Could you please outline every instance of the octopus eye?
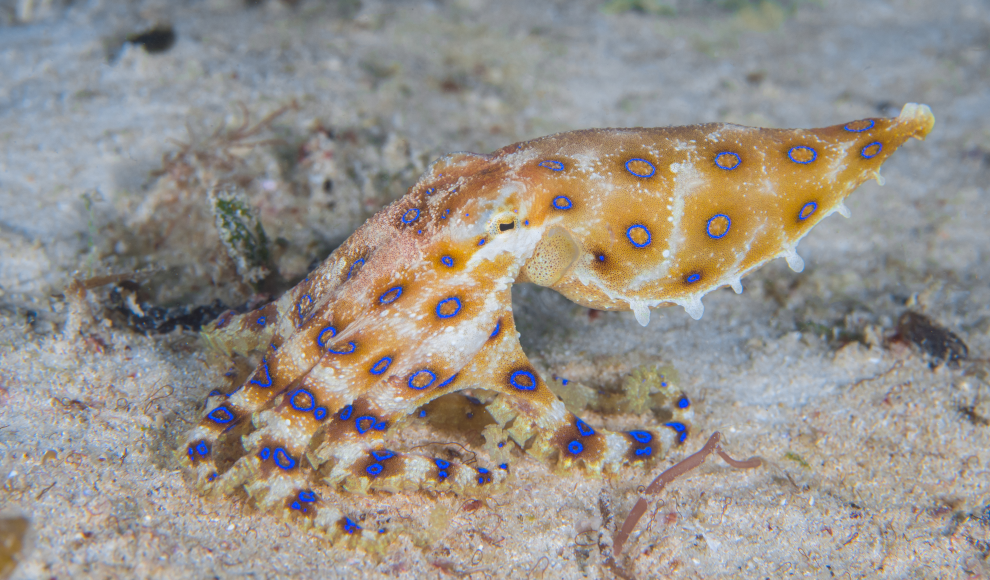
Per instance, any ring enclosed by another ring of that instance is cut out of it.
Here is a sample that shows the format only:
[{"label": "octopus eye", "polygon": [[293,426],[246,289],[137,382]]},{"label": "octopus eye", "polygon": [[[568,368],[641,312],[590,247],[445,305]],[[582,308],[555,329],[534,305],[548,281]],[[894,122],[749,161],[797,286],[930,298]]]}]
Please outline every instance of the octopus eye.
[{"label": "octopus eye", "polygon": [[517,215],[511,211],[502,211],[490,218],[487,225],[487,234],[493,237],[505,232],[512,230],[516,227]]}]

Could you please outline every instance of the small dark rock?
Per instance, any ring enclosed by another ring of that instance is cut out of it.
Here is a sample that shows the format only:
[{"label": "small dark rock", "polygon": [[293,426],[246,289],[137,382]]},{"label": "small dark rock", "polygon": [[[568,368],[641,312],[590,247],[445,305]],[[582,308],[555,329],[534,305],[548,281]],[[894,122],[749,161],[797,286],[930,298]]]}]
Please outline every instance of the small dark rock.
[{"label": "small dark rock", "polygon": [[755,86],[759,86],[766,78],[767,74],[765,71],[760,70],[756,71],[753,71],[745,75],[745,79],[748,83]]},{"label": "small dark rock", "polygon": [[201,327],[229,310],[219,299],[207,306],[180,306],[167,308],[152,305],[140,300],[138,296],[139,285],[132,281],[124,281],[113,288],[110,294],[110,301],[115,310],[125,316],[127,325],[140,332],[147,334],[165,334],[177,328],[198,331]]},{"label": "small dark rock", "polygon": [[944,362],[952,366],[958,366],[959,361],[967,359],[968,353],[968,347],[956,334],[941,326],[926,316],[912,311],[905,311],[898,320],[896,335],[891,340],[913,344],[932,358],[931,367],[935,368]]},{"label": "small dark rock", "polygon": [[148,53],[152,54],[164,52],[168,50],[174,45],[176,38],[176,34],[173,28],[169,25],[157,25],[151,29],[128,36],[127,41],[133,44],[141,45]]}]

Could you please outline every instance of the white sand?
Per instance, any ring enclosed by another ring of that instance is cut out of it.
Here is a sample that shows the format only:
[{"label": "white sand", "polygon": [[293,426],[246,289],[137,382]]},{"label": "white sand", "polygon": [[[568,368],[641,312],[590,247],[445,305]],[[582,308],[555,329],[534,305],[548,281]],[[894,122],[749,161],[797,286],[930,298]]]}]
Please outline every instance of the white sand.
[{"label": "white sand", "polygon": [[[148,201],[162,157],[195,132],[240,121],[240,102],[257,117],[295,100],[300,108],[277,119],[272,134],[299,145],[318,123],[359,135],[350,152],[359,177],[380,169],[397,178],[388,194],[350,184],[341,168],[335,217],[311,210],[327,201],[290,193],[285,149],[263,144],[243,167],[269,232],[287,239],[281,263],[288,275],[298,274],[414,177],[417,165],[444,150],[484,151],[555,131],[604,126],[658,126],[720,120],[774,127],[814,127],[897,111],[905,101],[930,104],[938,122],[928,141],[907,143],[884,167],[885,188],[868,182],[850,198],[851,220],[833,216],[817,227],[799,248],[808,268],[796,275],[779,260],[746,279],[742,297],[723,289],[705,299],[705,318],[695,323],[679,307],[657,312],[645,330],[626,312],[594,316],[547,290],[517,287],[515,306],[524,346],[541,369],[596,387],[646,362],[672,363],[697,407],[695,430],[682,449],[656,471],[700,447],[712,430],[722,430],[733,456],[762,455],[768,467],[738,473],[715,459],[669,489],[654,524],[643,521],[627,548],[637,577],[987,578],[990,574],[990,516],[977,517],[990,506],[990,427],[959,408],[990,417],[986,355],[990,342],[990,122],[990,6],[978,1],[801,2],[793,15],[774,2],[736,12],[708,10],[700,1],[679,17],[603,13],[596,2],[479,1],[302,3],[294,9],[273,0],[253,9],[235,0],[60,3],[0,1],[0,140],[0,512],[31,518],[33,543],[13,578],[441,577],[446,572],[480,577],[607,578],[597,546],[598,494],[604,484],[622,516],[652,476],[632,469],[606,482],[553,471],[529,458],[520,462],[507,490],[473,512],[460,509],[466,498],[419,495],[345,497],[355,512],[384,512],[422,522],[449,509],[453,518],[424,549],[403,536],[378,560],[308,534],[237,501],[204,499],[186,487],[171,453],[175,435],[196,417],[196,404],[221,381],[192,332],[147,338],[104,320],[105,288],[90,293],[95,318],[67,336],[65,287],[75,271],[82,277],[162,264],[168,270],[151,281],[159,300],[204,302],[245,296],[200,242],[151,232],[175,221],[178,202]],[[955,331],[970,347],[970,362],[932,371],[915,349],[879,344],[908,304]],[[172,22],[178,35],[174,48],[155,56],[119,40],[158,22]],[[864,342],[822,341],[807,323],[866,335]],[[652,419],[588,414],[589,422],[617,428]]]}]

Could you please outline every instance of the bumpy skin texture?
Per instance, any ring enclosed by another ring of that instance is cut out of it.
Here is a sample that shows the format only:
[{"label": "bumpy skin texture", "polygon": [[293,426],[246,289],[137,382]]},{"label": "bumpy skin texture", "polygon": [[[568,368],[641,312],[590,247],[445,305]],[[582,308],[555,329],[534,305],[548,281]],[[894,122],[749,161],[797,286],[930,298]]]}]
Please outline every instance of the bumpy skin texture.
[{"label": "bumpy skin texture", "polygon": [[210,396],[201,421],[182,441],[182,459],[203,491],[230,494],[243,488],[262,509],[280,507],[320,529],[351,535],[359,530],[343,509],[321,500],[315,488],[326,485],[354,491],[428,489],[475,493],[504,480],[505,470],[476,468],[384,446],[386,432],[403,418],[438,396],[467,389],[485,389],[499,394],[487,409],[510,437],[535,457],[594,473],[661,456],[685,437],[692,411],[686,397],[668,392],[678,403],[672,420],[656,429],[618,433],[592,428],[567,411],[522,353],[512,317],[510,286],[527,281],[553,288],[579,304],[606,310],[632,310],[641,324],[648,324],[650,308],[678,304],[699,319],[702,295],[726,284],[741,292],[741,277],[774,257],[785,257],[796,271],[803,265],[794,248],[811,227],[832,212],[846,213],[841,201],[865,180],[878,177],[882,162],[910,137],[924,138],[935,123],[928,106],[907,104],[898,118],[863,120],[816,130],[772,130],[717,124],[670,128],[586,130],[549,136],[483,155],[456,153],[438,160],[406,195],[369,220],[305,280],[274,303],[242,316],[221,318],[204,334],[219,348],[242,353],[264,349],[263,360],[244,385],[231,394]]}]

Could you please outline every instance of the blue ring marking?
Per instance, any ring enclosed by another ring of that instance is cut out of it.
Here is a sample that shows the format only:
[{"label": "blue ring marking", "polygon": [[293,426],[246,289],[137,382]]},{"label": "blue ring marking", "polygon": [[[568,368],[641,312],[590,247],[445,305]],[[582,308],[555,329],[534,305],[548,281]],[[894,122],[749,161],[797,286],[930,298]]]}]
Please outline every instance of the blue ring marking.
[{"label": "blue ring marking", "polygon": [[[452,318],[458,314],[462,306],[459,298],[455,297],[449,297],[439,302],[435,310],[438,317],[445,319]],[[451,313],[446,315],[442,313],[442,309],[444,305],[449,303],[452,302],[456,304],[456,309]]]},{"label": "blue ring marking", "polygon": [[306,294],[300,297],[299,302],[297,306],[297,312],[299,317],[301,321],[303,317],[303,299],[308,299],[307,308],[313,304],[313,300],[310,294]]},{"label": "blue ring marking", "polygon": [[382,472],[384,468],[381,464],[375,463],[366,467],[366,472],[373,478]]},{"label": "blue ring marking", "polygon": [[[631,174],[637,177],[642,178],[647,178],[651,177],[655,174],[656,170],[655,166],[650,162],[644,159],[640,158],[632,158],[625,163],[625,169]],[[647,164],[650,168],[649,174],[643,174],[637,173],[630,168],[630,163],[638,161]]]},{"label": "blue ring marking", "polygon": [[278,346],[275,345],[273,341],[271,344],[270,342],[270,348],[271,348],[273,352],[276,352],[278,350]]},{"label": "blue ring marking", "polygon": [[441,481],[445,480],[448,476],[449,474],[445,471],[438,471],[437,478]]},{"label": "blue ring marking", "polygon": [[317,343],[320,348],[326,348],[326,343],[327,339],[324,335],[328,332],[331,332],[329,339],[335,337],[337,332],[335,328],[331,326],[328,326],[321,331],[317,338]]},{"label": "blue ring marking", "polygon": [[[402,218],[402,222],[408,224],[414,221],[419,218],[420,213],[419,209],[415,208],[410,208],[403,214]],[[410,213],[413,215],[410,218]]]},{"label": "blue ring marking", "polygon": [[388,356],[385,356],[374,364],[370,370],[371,374],[376,375],[380,375],[384,373],[389,367],[392,361],[392,358]]},{"label": "blue ring marking", "polygon": [[685,281],[689,284],[693,284],[701,280],[701,274],[699,273],[693,273],[686,277]]},{"label": "blue ring marking", "polygon": [[426,191],[426,195],[432,195],[434,192],[435,194],[435,188],[428,188]]},{"label": "blue ring marking", "polygon": [[403,290],[403,286],[397,286],[390,289],[384,293],[379,297],[379,302],[384,305],[390,304],[397,300],[401,295]]},{"label": "blue ring marking", "polygon": [[455,374],[443,382],[437,387],[438,389],[446,386],[453,382],[457,377],[459,375],[455,373]]},{"label": "blue ring marking", "polygon": [[328,410],[324,407],[317,407],[313,412],[315,420],[319,421],[323,421],[327,416]]},{"label": "blue ring marking", "polygon": [[552,204],[554,208],[562,210],[566,210],[570,209],[573,205],[571,201],[568,197],[561,195],[554,197]]},{"label": "blue ring marking", "polygon": [[[638,248],[642,248],[650,245],[652,239],[651,232],[644,226],[640,224],[636,224],[629,227],[626,232],[627,238],[631,244]],[[642,230],[646,235],[646,241],[641,244],[638,243],[633,239],[632,234],[633,230]]]},{"label": "blue ring marking", "polygon": [[529,225],[529,220],[524,220],[524,225]]},{"label": "blue ring marking", "polygon": [[351,416],[353,411],[353,405],[347,405],[340,410],[338,415],[339,419],[344,421],[349,420]]},{"label": "blue ring marking", "polygon": [[872,119],[866,119],[870,123],[862,129],[853,129],[848,126],[859,121],[854,121],[846,124],[843,128],[847,131],[852,132],[863,132],[872,129],[875,125],[875,121]]},{"label": "blue ring marking", "polygon": [[264,369],[265,379],[266,382],[262,382],[256,378],[252,378],[248,383],[255,384],[262,388],[272,387],[272,380],[270,376],[269,367],[266,359],[263,358],[258,370],[255,374],[256,376],[260,370]]},{"label": "blue ring marking", "polygon": [[209,455],[210,451],[209,447],[205,441],[200,441],[195,444],[195,450],[199,455],[204,457]]},{"label": "blue ring marking", "polygon": [[563,378],[561,378],[561,384],[565,386],[570,382],[569,379]]},{"label": "blue ring marking", "polygon": [[478,480],[478,484],[482,485],[491,481],[490,475],[486,475],[489,473],[489,470],[482,468],[477,468],[477,472],[479,473]]},{"label": "blue ring marking", "polygon": [[441,259],[441,263],[446,266],[449,267],[453,267],[454,265],[454,261],[452,257],[448,256],[443,256]]},{"label": "blue ring marking", "polygon": [[309,503],[314,503],[317,499],[316,494],[311,491],[301,491],[298,495],[298,500],[302,502]]},{"label": "blue ring marking", "polygon": [[425,409],[421,409],[418,414],[419,419],[420,418],[424,418],[427,416],[427,412]]},{"label": "blue ring marking", "polygon": [[[373,416],[363,416],[356,419],[356,429],[359,434],[363,434],[373,427],[377,419]],[[367,422],[367,425],[362,425]]]},{"label": "blue ring marking", "polygon": [[448,461],[441,459],[438,458],[434,460],[438,468],[443,470],[448,469],[451,465]]},{"label": "blue ring marking", "polygon": [[684,409],[689,407],[690,405],[690,400],[686,397],[682,397],[682,398],[678,400],[677,405],[678,408]]},{"label": "blue ring marking", "polygon": [[270,448],[266,447],[265,446],[258,454],[259,459],[263,461],[267,461],[270,457],[271,456],[271,452]]},{"label": "blue ring marking", "polygon": [[499,468],[504,470],[508,470],[508,464],[506,463],[501,463],[500,465],[499,463]]},{"label": "blue ring marking", "polygon": [[[720,213],[713,216],[707,221],[706,226],[706,232],[709,237],[713,239],[720,239],[726,236],[731,228],[731,218],[725,214]],[[712,222],[718,218],[724,218],[727,223],[726,227],[724,231],[721,235],[716,235],[712,233]]]},{"label": "blue ring marking", "polygon": [[211,482],[215,480],[218,476],[218,475],[215,471],[208,476],[208,482]]},{"label": "blue ring marking", "polygon": [[327,351],[334,354],[345,355],[353,353],[356,349],[356,344],[351,340],[348,344],[349,350],[344,350],[338,351],[328,347]]},{"label": "blue ring marking", "polygon": [[[437,377],[435,373],[427,369],[422,369],[411,375],[407,383],[409,387],[415,390],[422,390],[428,388],[436,381]],[[429,382],[422,386],[415,386],[414,382],[418,376],[425,374],[424,373],[430,377]]]},{"label": "blue ring marking", "polygon": [[715,165],[721,169],[726,170],[733,170],[741,164],[741,159],[739,155],[733,152],[722,152],[717,154],[714,160]]},{"label": "blue ring marking", "polygon": [[206,416],[214,422],[223,425],[232,422],[235,418],[234,414],[227,408],[223,406],[218,406]]},{"label": "blue ring marking", "polygon": [[494,338],[499,333],[500,329],[500,326],[501,320],[497,321],[496,326],[492,333],[491,333],[489,338]]},{"label": "blue ring marking", "polygon": [[[517,370],[510,375],[509,383],[518,390],[529,391],[535,390],[537,385],[537,380],[532,372],[525,370]],[[531,381],[531,385],[524,385],[519,383],[517,379],[519,376],[526,377]]]},{"label": "blue ring marking", "polygon": [[350,535],[363,528],[357,524],[350,519],[345,517],[343,526],[344,532]]},{"label": "blue ring marking", "polygon": [[305,511],[302,507],[300,503],[297,501],[293,501],[290,507],[295,510]]},{"label": "blue ring marking", "polygon": [[478,244],[479,246],[483,246],[485,243],[486,241],[483,237],[479,242]]},{"label": "blue ring marking", "polygon": [[[315,396],[306,389],[300,388],[290,394],[289,402],[293,409],[304,413],[312,411],[316,407]],[[309,397],[309,402],[308,406],[304,405],[297,405],[297,399],[300,395]]]},{"label": "blue ring marking", "polygon": [[296,460],[291,457],[283,448],[280,447],[274,450],[274,463],[280,468],[284,470],[292,470],[296,465]]},{"label": "blue ring marking", "polygon": [[647,431],[640,430],[628,431],[628,434],[637,442],[645,444],[651,442],[653,438],[653,434]]},{"label": "blue ring marking", "polygon": [[663,424],[666,426],[674,430],[678,435],[678,442],[684,442],[687,436],[687,428],[684,424],[677,422],[671,422]]},{"label": "blue ring marking", "polygon": [[359,265],[359,264],[363,266],[365,264],[365,260],[363,258],[359,258],[361,259],[356,260],[352,263],[350,267],[347,275],[347,279],[350,279],[355,267]]},{"label": "blue ring marking", "polygon": [[653,454],[651,445],[646,447],[638,448],[633,451],[636,456],[649,456]]},{"label": "blue ring marking", "polygon": [[373,425],[372,428],[379,431],[383,431],[387,428],[388,424],[386,420],[380,420]]},{"label": "blue ring marking", "polygon": [[[817,152],[813,148],[806,146],[794,146],[789,149],[787,153],[790,160],[796,163],[801,164],[808,164],[816,160],[817,156]],[[806,150],[811,152],[811,158],[805,161],[795,159],[794,154],[798,150]]]},{"label": "blue ring marking", "polygon": [[555,160],[546,160],[539,163],[538,165],[545,168],[558,172],[563,170],[565,166],[562,162]]},{"label": "blue ring marking", "polygon": [[586,423],[580,419],[576,419],[576,426],[580,435],[585,436],[585,437],[594,435],[595,431]]},{"label": "blue ring marking", "polygon": [[804,204],[799,212],[798,217],[798,221],[803,221],[810,217],[810,216],[814,214],[817,208],[817,203],[812,201]]},{"label": "blue ring marking", "polygon": [[569,452],[574,455],[578,455],[582,453],[584,449],[584,447],[582,443],[576,440],[572,440],[567,446]]},{"label": "blue ring marking", "polygon": [[597,255],[597,259],[599,262],[603,262],[607,259],[606,258],[604,254],[601,254]]},{"label": "blue ring marking", "polygon": [[422,234],[423,232],[423,230],[421,229],[417,231],[417,234]]},{"label": "blue ring marking", "polygon": [[[870,159],[878,155],[882,150],[883,145],[879,141],[875,141],[869,144],[868,144],[861,149],[861,156],[866,159]],[[869,156],[866,152],[867,149],[874,146],[878,146],[876,152],[870,155]]]},{"label": "blue ring marking", "polygon": [[265,326],[266,322],[266,317],[262,317],[264,316],[260,317],[256,320],[257,324],[262,325],[260,326]]},{"label": "blue ring marking", "polygon": [[503,448],[505,444],[504,440],[503,442],[499,442],[497,445],[498,448]]},{"label": "blue ring marking", "polygon": [[374,450],[370,454],[378,461],[384,461],[391,458],[396,456],[396,454],[390,450],[384,449],[380,451]]}]

